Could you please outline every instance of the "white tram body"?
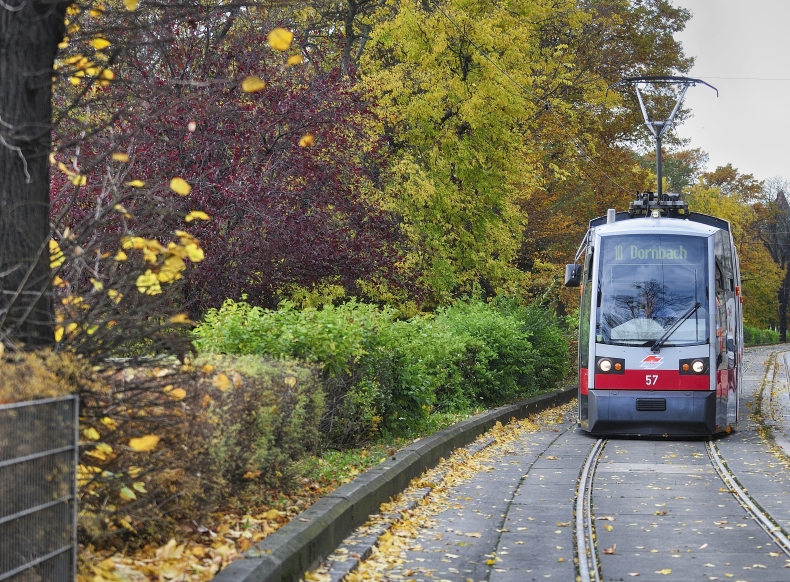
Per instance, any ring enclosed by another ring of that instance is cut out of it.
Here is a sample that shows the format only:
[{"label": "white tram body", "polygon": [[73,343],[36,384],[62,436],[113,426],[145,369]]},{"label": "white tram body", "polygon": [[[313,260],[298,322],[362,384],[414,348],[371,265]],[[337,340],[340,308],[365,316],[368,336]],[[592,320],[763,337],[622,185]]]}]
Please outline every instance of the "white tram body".
[{"label": "white tram body", "polygon": [[743,338],[739,264],[728,221],[689,211],[678,195],[657,196],[643,192],[627,213],[610,210],[607,216],[592,220],[578,256],[584,256],[583,264],[566,267],[566,286],[580,286],[581,302],[580,311],[578,421],[582,429],[594,434],[646,436],[702,436],[728,432],[738,426]]}]

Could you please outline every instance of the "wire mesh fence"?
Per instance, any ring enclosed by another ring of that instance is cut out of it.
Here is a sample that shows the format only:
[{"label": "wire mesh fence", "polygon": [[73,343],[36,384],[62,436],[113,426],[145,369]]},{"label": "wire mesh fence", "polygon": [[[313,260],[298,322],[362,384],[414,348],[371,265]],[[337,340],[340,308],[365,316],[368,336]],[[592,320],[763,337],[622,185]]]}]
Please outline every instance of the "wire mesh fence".
[{"label": "wire mesh fence", "polygon": [[78,400],[76,395],[28,402],[0,405],[0,581],[25,582],[72,582],[76,576],[76,474],[78,447]]}]

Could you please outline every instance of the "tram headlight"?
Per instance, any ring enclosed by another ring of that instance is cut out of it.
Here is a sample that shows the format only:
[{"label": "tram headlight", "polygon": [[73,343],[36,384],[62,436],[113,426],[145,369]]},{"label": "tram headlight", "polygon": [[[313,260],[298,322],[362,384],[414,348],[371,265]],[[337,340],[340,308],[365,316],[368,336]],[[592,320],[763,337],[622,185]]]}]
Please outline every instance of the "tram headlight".
[{"label": "tram headlight", "polygon": [[704,362],[700,360],[695,360],[692,364],[692,370],[696,373],[702,373],[704,369]]},{"label": "tram headlight", "polygon": [[600,370],[605,373],[610,371],[612,367],[612,363],[610,360],[606,359],[601,359],[598,364]]}]

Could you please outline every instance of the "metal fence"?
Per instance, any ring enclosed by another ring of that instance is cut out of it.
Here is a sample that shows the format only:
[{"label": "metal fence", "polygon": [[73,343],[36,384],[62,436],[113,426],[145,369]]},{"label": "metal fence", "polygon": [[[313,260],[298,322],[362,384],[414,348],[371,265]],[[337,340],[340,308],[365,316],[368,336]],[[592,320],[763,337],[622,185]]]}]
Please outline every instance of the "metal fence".
[{"label": "metal fence", "polygon": [[0,406],[0,581],[25,582],[73,582],[76,577],[76,473],[78,449],[78,400],[76,395]]}]

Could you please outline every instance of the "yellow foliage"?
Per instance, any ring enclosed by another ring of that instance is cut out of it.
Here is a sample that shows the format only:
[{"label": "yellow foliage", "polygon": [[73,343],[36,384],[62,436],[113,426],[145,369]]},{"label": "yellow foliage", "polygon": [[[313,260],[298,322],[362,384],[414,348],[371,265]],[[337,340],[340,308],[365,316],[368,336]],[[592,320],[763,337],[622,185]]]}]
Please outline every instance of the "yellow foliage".
[{"label": "yellow foliage", "polygon": [[272,30],[267,36],[267,40],[270,47],[275,50],[282,52],[287,50],[290,48],[293,38],[293,33],[286,29],[279,27]]},{"label": "yellow foliage", "polygon": [[185,220],[186,222],[190,222],[197,219],[204,220],[211,220],[208,214],[202,211],[191,211],[186,215]]},{"label": "yellow foliage", "polygon": [[65,262],[65,256],[59,246],[58,242],[52,239],[49,240],[50,266],[53,270],[59,267]]},{"label": "yellow foliage", "polygon": [[192,186],[183,179],[179,177],[176,177],[171,180],[170,185],[170,189],[176,193],[182,196],[186,196],[190,193]]},{"label": "yellow foliage", "polygon": [[129,447],[136,452],[149,452],[155,448],[160,441],[160,437],[153,435],[146,435],[142,437],[129,439]]},{"label": "yellow foliage", "polygon": [[97,37],[90,40],[89,44],[98,50],[102,50],[110,46],[112,44],[106,39],[101,37]]},{"label": "yellow foliage", "polygon": [[85,438],[89,440],[94,441],[99,440],[100,436],[99,432],[93,427],[88,428],[83,430],[82,433]]},{"label": "yellow foliage", "polygon": [[162,293],[158,278],[149,268],[145,273],[139,276],[136,281],[136,285],[139,292],[149,295],[154,295]]},{"label": "yellow foliage", "polygon": [[255,92],[263,90],[266,86],[265,82],[256,76],[248,76],[242,81],[241,86],[243,92],[250,93]]},{"label": "yellow foliage", "polygon": [[31,353],[4,354],[4,359],[0,360],[0,403],[15,402],[66,395],[75,391],[75,385],[66,379],[77,373],[82,374],[83,364],[74,355],[65,353],[54,353],[47,350],[41,350]]}]

